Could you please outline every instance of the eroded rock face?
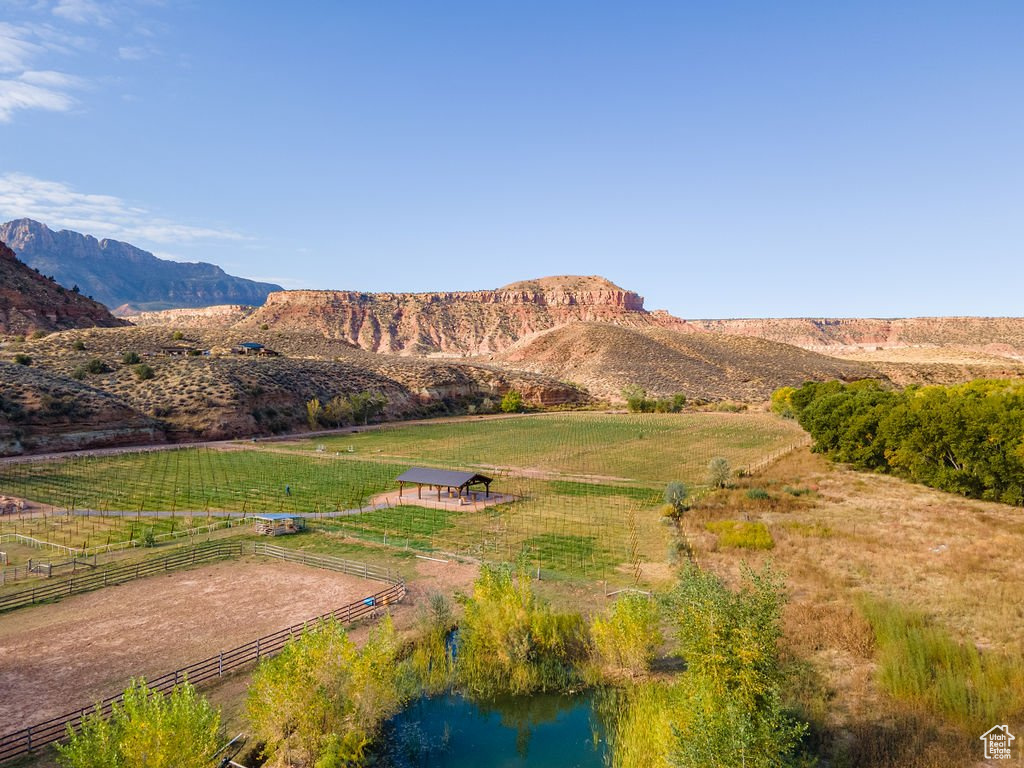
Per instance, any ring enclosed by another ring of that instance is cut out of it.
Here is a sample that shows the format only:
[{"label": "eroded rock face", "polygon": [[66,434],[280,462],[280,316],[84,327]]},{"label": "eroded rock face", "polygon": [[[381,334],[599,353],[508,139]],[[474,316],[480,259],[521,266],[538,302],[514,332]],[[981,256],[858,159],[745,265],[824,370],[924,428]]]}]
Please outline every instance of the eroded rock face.
[{"label": "eroded rock face", "polygon": [[36,272],[20,261],[9,247],[0,241],[0,335],[30,334],[35,331],[51,331],[93,327],[114,327],[128,324],[124,321],[117,319],[101,304],[73,291],[67,290],[48,278]]},{"label": "eroded rock face", "polygon": [[176,326],[192,328],[217,329],[226,329],[246,318],[256,310],[253,306],[232,304],[230,305],[217,305],[200,308],[182,308],[157,311],[124,314],[124,318],[131,321],[134,326]]},{"label": "eroded rock face", "polygon": [[315,331],[329,338],[342,339],[369,351],[408,355],[466,356],[499,353],[528,335],[573,322],[599,322],[632,327],[683,327],[686,323],[665,313],[649,313],[644,309],[642,297],[599,277],[567,276],[515,283],[496,290],[429,293],[362,293],[350,291],[285,291],[270,294],[263,306],[233,327],[239,329],[266,326],[279,331]]},{"label": "eroded rock face", "polygon": [[1006,357],[1018,358],[1024,354],[1024,318],[992,317],[922,317],[889,319],[871,318],[795,318],[761,319],[699,320],[688,322],[692,327],[706,331],[744,336],[753,336],[786,343],[821,352],[837,352],[879,349],[897,349],[918,346],[950,347],[957,346]]}]

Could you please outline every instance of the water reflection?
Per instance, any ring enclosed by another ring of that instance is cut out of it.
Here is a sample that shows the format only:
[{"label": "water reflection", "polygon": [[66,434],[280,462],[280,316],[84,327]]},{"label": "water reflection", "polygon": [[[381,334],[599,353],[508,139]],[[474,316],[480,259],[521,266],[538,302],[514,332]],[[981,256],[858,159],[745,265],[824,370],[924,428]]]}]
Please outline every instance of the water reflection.
[{"label": "water reflection", "polygon": [[591,699],[587,696],[540,695],[528,697],[512,697],[481,703],[453,695],[419,699],[390,723],[382,742],[387,745],[378,765],[388,768],[526,768],[600,768],[604,763],[604,742],[600,729],[594,722]]}]

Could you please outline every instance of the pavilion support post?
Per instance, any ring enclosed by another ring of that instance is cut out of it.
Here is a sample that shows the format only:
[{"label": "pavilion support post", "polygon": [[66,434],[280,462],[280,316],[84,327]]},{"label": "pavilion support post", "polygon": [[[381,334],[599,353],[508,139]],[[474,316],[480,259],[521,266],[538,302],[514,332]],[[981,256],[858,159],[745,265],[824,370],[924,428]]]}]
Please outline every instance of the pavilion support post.
[{"label": "pavilion support post", "polygon": [[417,485],[417,497],[418,499],[422,499],[422,485]]}]

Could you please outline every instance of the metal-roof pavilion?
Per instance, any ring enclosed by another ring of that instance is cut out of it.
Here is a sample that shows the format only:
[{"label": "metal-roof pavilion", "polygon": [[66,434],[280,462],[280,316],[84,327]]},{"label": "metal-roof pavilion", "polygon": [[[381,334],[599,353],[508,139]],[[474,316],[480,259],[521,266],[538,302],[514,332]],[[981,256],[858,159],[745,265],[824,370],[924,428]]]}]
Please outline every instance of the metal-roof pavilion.
[{"label": "metal-roof pavilion", "polygon": [[447,489],[449,493],[457,489],[459,498],[474,485],[485,485],[485,496],[489,498],[489,487],[493,478],[471,472],[455,471],[418,467],[412,467],[397,478],[400,488],[399,496],[401,497],[406,483],[417,486],[417,497],[422,499],[422,486],[429,486],[437,490],[438,499],[440,500],[442,489]]}]

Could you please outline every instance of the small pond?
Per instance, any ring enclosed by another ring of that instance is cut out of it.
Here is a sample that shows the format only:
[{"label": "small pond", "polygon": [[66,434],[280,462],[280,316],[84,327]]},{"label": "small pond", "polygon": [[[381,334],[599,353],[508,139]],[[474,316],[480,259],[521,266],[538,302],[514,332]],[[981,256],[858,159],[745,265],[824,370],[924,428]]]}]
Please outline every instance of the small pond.
[{"label": "small pond", "polygon": [[376,765],[385,768],[599,768],[604,765],[605,745],[603,735],[593,714],[592,699],[587,696],[541,695],[500,699],[478,704],[455,694],[419,699],[389,723],[382,742],[387,745]]}]

